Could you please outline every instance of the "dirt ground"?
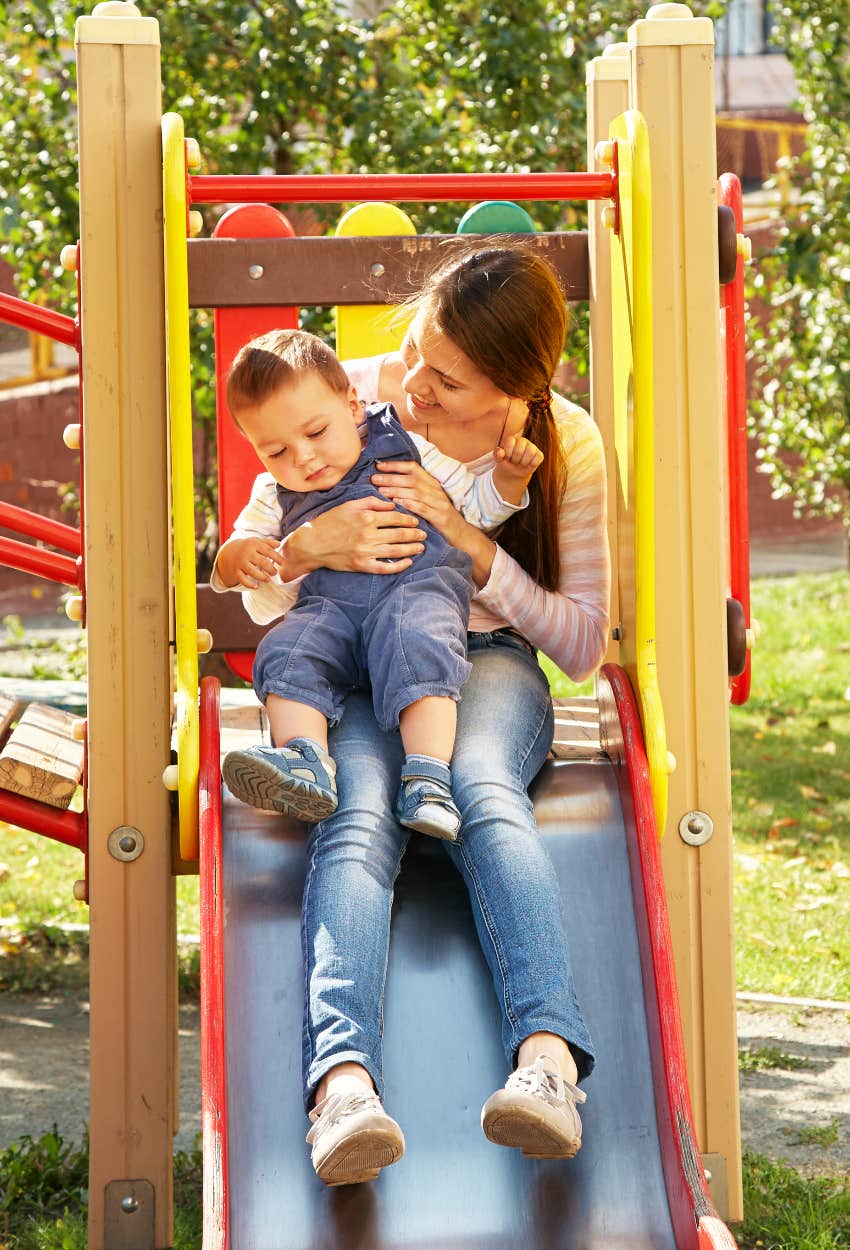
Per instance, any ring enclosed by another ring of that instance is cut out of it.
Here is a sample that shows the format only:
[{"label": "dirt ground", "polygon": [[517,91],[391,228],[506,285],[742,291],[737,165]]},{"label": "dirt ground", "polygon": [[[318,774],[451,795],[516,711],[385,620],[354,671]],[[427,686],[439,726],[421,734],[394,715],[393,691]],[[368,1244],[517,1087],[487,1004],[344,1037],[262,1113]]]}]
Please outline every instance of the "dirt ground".
[{"label": "dirt ground", "polygon": [[[739,1049],[770,1057],[775,1062],[802,1061],[807,1066],[761,1068],[741,1074],[742,1135],[744,1147],[776,1160],[783,1159],[805,1174],[850,1174],[850,1013],[834,1011],[740,1004],[738,1017]],[[88,1004],[72,996],[43,998],[5,995],[0,1000],[0,1150],[24,1135],[40,1136],[55,1123],[66,1140],[78,1141],[88,1114]],[[176,1145],[184,1150],[192,1147],[200,1130],[199,1021],[197,1006],[183,1006],[179,1017],[181,1126]]]}]

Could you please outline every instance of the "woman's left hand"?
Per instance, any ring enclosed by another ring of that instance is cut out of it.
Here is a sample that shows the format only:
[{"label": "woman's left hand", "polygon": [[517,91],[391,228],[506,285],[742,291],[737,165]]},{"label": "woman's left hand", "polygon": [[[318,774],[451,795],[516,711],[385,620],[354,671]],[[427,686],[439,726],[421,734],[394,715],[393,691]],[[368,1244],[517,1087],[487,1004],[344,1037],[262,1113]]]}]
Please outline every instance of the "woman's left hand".
[{"label": "woman's left hand", "polygon": [[436,479],[417,462],[392,460],[388,462],[376,462],[377,472],[371,476],[371,481],[382,494],[429,523],[452,545],[462,546],[464,532],[469,526]]}]

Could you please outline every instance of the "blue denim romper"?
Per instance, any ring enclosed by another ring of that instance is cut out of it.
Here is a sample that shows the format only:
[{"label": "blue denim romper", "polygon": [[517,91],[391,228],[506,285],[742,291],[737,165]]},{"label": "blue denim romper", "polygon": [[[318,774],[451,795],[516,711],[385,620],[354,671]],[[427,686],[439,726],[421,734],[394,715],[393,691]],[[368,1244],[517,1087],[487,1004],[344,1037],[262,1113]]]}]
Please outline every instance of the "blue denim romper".
[{"label": "blue denim romper", "polygon": [[[339,723],[348,693],[371,686],[376,719],[384,730],[395,730],[401,710],[429,694],[457,699],[471,669],[466,656],[466,634],[473,587],[470,555],[453,547],[423,519],[416,522],[428,534],[424,550],[406,571],[395,574],[371,574],[319,569],[304,577],[295,606],[260,642],[253,667],[254,690],[263,703],[272,694],[307,704],[323,713],[331,726]],[[335,486],[324,492],[297,493],[277,485],[285,534],[342,502],[380,494],[371,482],[376,461],[396,459],[422,461],[415,445],[399,422],[392,404],[375,404],[366,409],[367,439],[357,463]]]}]

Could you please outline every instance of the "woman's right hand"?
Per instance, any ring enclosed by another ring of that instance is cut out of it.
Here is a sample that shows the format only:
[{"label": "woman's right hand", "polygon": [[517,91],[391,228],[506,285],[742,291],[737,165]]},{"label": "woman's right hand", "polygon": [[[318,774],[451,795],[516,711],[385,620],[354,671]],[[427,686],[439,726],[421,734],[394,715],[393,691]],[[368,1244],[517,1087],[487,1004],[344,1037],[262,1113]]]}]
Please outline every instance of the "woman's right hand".
[{"label": "woman's right hand", "polygon": [[283,580],[290,580],[319,568],[365,573],[398,573],[409,567],[413,557],[423,551],[426,535],[413,516],[397,510],[391,501],[375,496],[345,502],[321,514],[312,521],[301,526],[290,535],[281,550],[286,564],[286,571],[282,573]]}]

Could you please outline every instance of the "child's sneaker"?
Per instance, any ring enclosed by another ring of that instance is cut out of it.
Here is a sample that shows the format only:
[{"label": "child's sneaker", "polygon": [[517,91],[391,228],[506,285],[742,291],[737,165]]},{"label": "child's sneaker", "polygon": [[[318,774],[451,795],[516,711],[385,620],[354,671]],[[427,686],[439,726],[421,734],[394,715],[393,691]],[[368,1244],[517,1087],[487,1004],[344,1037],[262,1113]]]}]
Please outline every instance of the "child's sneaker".
[{"label": "child's sneaker", "polygon": [[451,794],[451,773],[447,764],[411,754],[406,760],[402,768],[399,788],[397,793],[394,813],[397,821],[403,826],[443,840],[456,842],[462,819]]},{"label": "child's sneaker", "polygon": [[378,1095],[363,1088],[363,1092],[348,1092],[329,1095],[308,1114],[312,1124],[306,1139],[312,1147],[311,1160],[318,1177],[330,1186],[359,1183],[374,1180],[381,1169],[394,1163],[402,1156],[405,1146],[403,1134],[398,1124],[385,1112]]},{"label": "child's sneaker", "polygon": [[499,1145],[520,1148],[526,1156],[534,1158],[571,1158],[580,1150],[582,1127],[576,1105],[586,1101],[586,1094],[562,1078],[553,1060],[547,1055],[540,1055],[533,1065],[517,1069],[508,1079],[504,1088],[493,1094],[484,1105],[482,1112],[482,1128],[489,1140]]},{"label": "child's sneaker", "polygon": [[232,794],[245,803],[264,810],[292,814],[307,822],[318,822],[335,811],[338,804],[335,779],[336,765],[330,756],[317,744],[306,738],[294,738],[285,747],[259,746],[229,752],[222,762],[222,776]]}]

